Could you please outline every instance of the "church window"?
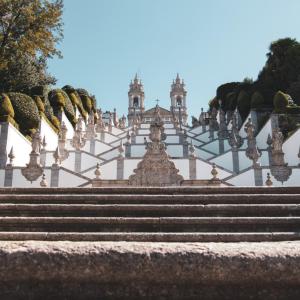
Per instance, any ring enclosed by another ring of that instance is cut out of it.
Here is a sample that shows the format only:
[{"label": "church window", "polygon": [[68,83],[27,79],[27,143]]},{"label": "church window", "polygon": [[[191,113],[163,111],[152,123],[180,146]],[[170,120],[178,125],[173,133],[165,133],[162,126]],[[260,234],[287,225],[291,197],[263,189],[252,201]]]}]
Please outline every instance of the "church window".
[{"label": "church window", "polygon": [[176,106],[182,106],[182,99],[179,95],[176,99]]},{"label": "church window", "polygon": [[139,105],[139,98],[138,97],[134,97],[133,100],[133,105],[134,107],[138,107]]}]

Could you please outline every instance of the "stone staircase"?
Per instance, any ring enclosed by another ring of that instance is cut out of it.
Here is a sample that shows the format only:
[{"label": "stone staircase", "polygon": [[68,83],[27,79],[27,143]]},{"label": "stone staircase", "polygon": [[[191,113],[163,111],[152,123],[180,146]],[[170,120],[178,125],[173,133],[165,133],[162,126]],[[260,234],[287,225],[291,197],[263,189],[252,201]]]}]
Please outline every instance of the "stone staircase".
[{"label": "stone staircase", "polygon": [[0,189],[0,240],[91,241],[181,242],[251,242],[300,240],[300,188],[271,188],[261,187],[253,188],[231,187],[217,188],[171,187],[169,188],[77,188],[65,189],[61,188],[31,189]]}]

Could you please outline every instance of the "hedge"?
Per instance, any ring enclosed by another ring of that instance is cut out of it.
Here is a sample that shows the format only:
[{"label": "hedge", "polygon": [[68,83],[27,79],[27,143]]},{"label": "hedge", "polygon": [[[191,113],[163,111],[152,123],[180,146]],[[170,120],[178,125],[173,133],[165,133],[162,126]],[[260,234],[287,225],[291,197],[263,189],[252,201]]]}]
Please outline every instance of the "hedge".
[{"label": "hedge", "polygon": [[274,112],[275,111],[277,113],[285,113],[286,111],[286,107],[287,107],[289,103],[289,99],[288,95],[280,91],[278,91],[275,95],[273,99]]},{"label": "hedge", "polygon": [[76,107],[81,115],[84,119],[87,119],[88,114],[84,108],[80,97],[78,93],[72,86],[68,85],[67,85],[62,88],[68,95],[75,109],[75,107]]},{"label": "hedge", "polygon": [[17,123],[18,123],[20,127],[20,131],[25,135],[30,135],[33,131],[39,127],[40,119],[39,112],[36,104],[34,100],[30,96],[20,93],[7,93],[8,96],[11,102],[15,112],[15,119]]},{"label": "hedge", "polygon": [[94,96],[90,96],[88,92],[84,89],[77,89],[77,91],[81,99],[83,107],[88,113],[89,115],[92,111],[95,112],[96,112],[97,102],[96,104],[96,99]]},{"label": "hedge", "polygon": [[262,107],[263,106],[265,101],[264,102],[264,97],[262,95],[259,91],[254,92],[251,98],[251,108],[256,109],[258,109]]},{"label": "hedge", "polygon": [[73,105],[69,97],[65,91],[61,89],[56,89],[49,92],[49,99],[52,106],[56,112],[61,109],[63,109],[68,119],[71,123],[74,127],[75,126],[77,121]]},{"label": "hedge", "polygon": [[250,97],[248,93],[246,91],[242,90],[241,90],[238,96],[237,101],[237,107],[240,114],[243,120],[246,118],[249,113],[250,109]]}]

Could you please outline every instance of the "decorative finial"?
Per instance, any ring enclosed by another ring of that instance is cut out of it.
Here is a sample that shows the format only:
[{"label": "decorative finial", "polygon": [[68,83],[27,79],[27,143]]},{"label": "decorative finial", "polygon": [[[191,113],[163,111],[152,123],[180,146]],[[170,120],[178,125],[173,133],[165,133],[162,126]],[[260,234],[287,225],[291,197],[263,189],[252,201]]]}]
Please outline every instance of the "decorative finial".
[{"label": "decorative finial", "polygon": [[55,165],[58,165],[61,161],[61,157],[59,147],[57,147],[53,155],[55,161]]},{"label": "decorative finial", "polygon": [[13,146],[12,146],[8,155],[9,161],[9,165],[12,166],[13,165],[13,161],[15,157],[13,150]]},{"label": "decorative finial", "polygon": [[47,187],[48,186],[48,182],[47,184],[45,173],[42,174],[42,179],[40,183],[40,186],[43,187]]},{"label": "decorative finial", "polygon": [[47,150],[45,149],[47,145],[46,140],[45,134],[42,141],[42,150]]},{"label": "decorative finial", "polygon": [[267,179],[265,183],[268,187],[270,187],[274,184],[273,183],[271,179],[270,173],[267,173]]},{"label": "decorative finial", "polygon": [[217,176],[218,174],[218,172],[216,168],[216,164],[214,162],[212,165],[212,169],[211,173],[213,177],[212,176],[212,180],[218,180]]},{"label": "decorative finial", "polygon": [[268,146],[271,147],[272,143],[272,138],[270,134],[268,134],[267,141]]},{"label": "decorative finial", "polygon": [[98,179],[99,180],[101,175],[100,168],[100,163],[97,163],[96,169],[94,173],[96,177],[96,179]]},{"label": "decorative finial", "polygon": [[196,157],[195,156],[195,148],[192,141],[191,142],[191,143],[189,147],[189,156],[192,158]]}]

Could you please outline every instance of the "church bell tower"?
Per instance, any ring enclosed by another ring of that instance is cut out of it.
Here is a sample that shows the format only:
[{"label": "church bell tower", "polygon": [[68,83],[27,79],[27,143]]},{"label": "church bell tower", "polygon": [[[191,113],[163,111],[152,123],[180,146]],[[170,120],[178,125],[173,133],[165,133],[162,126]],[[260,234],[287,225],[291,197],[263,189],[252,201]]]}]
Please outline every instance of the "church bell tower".
[{"label": "church bell tower", "polygon": [[175,80],[173,80],[173,82],[171,86],[170,99],[171,97],[171,105],[170,109],[173,115],[174,116],[184,125],[188,124],[187,123],[187,116],[188,118],[186,103],[186,97],[187,93],[185,89],[185,85],[183,80],[180,79],[179,74],[177,74],[177,76]]},{"label": "church bell tower", "polygon": [[134,80],[130,83],[129,87],[130,87],[128,94],[129,103],[128,106],[128,125],[131,126],[133,122],[134,118],[139,117],[143,118],[142,117],[144,110],[144,98],[145,98],[143,85],[141,81],[136,74]]}]

